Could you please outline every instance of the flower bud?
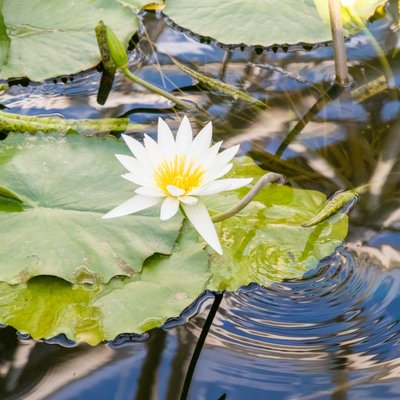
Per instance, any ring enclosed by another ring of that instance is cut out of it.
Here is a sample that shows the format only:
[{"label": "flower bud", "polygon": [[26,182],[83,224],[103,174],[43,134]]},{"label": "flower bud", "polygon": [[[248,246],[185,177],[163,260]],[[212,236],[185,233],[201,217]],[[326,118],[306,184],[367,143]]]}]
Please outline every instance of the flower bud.
[{"label": "flower bud", "polygon": [[105,27],[106,39],[110,54],[112,60],[116,66],[122,69],[128,66],[128,59],[126,51],[124,47],[118,38],[110,27],[106,25]]}]

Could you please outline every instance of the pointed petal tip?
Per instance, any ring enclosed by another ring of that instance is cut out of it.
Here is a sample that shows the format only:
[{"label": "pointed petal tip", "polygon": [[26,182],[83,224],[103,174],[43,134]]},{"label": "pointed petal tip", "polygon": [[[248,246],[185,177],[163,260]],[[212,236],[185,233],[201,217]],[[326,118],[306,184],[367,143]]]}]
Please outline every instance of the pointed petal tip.
[{"label": "pointed petal tip", "polygon": [[115,210],[112,210],[108,212],[101,217],[103,219],[110,219],[115,218],[123,216],[121,215],[115,214],[114,211]]},{"label": "pointed petal tip", "polygon": [[158,118],[158,127],[165,125],[169,126],[168,125],[163,118],[159,117]]},{"label": "pointed petal tip", "polygon": [[188,119],[187,115],[185,115],[182,117],[178,130],[182,125],[182,127],[187,126],[191,126],[189,118]]},{"label": "pointed petal tip", "polygon": [[210,247],[214,249],[217,253],[222,254],[222,250],[220,242],[213,223],[205,205],[202,201],[198,201],[195,205],[189,205],[182,203],[182,207],[185,212],[187,217],[197,231],[200,235]]},{"label": "pointed petal tip", "polygon": [[210,247],[216,252],[220,255],[223,255],[223,251],[220,243],[218,240],[218,243],[215,242],[211,244],[212,243],[207,242],[208,246]]},{"label": "pointed petal tip", "polygon": [[223,252],[221,246],[217,249],[215,247],[214,249],[218,254],[222,256],[223,254]]},{"label": "pointed petal tip", "polygon": [[240,149],[240,144],[238,144],[232,147],[232,148],[236,150],[234,152],[235,154],[236,155]]}]

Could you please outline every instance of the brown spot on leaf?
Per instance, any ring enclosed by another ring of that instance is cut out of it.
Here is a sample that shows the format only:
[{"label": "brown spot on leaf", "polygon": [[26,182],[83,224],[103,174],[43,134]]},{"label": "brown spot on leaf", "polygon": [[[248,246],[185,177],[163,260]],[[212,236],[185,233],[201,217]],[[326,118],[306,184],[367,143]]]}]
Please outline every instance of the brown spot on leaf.
[{"label": "brown spot on leaf", "polygon": [[80,267],[75,270],[75,271],[72,278],[73,283],[82,285],[83,284],[95,285],[97,282],[97,276],[91,271],[88,268],[84,267]]},{"label": "brown spot on leaf", "polygon": [[134,270],[122,259],[118,258],[118,264],[120,268],[123,272],[129,276],[131,276],[134,272]]},{"label": "brown spot on leaf", "polygon": [[18,277],[18,282],[23,283],[24,283],[28,282],[31,277],[31,274],[28,268],[26,268],[19,272]]}]

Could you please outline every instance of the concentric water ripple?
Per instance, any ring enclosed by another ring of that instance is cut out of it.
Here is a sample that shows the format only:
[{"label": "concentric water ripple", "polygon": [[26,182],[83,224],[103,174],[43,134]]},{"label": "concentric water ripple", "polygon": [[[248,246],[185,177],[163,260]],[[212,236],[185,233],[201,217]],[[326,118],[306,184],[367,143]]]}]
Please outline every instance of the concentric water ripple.
[{"label": "concentric water ripple", "polygon": [[[276,393],[276,398],[292,398],[295,391],[291,385],[291,379],[304,381],[311,380],[314,387],[322,388],[328,384],[330,373],[333,380],[339,370],[351,374],[339,385],[352,386],[347,379],[361,379],[361,383],[398,378],[400,374],[400,349],[397,345],[400,339],[400,270],[384,271],[374,267],[359,267],[350,253],[342,249],[331,257],[320,264],[319,268],[302,280],[275,284],[268,288],[261,288],[256,285],[226,295],[209,334],[207,344],[216,352],[214,357],[207,350],[206,363],[218,375],[237,376],[234,385],[244,386],[250,384],[266,388]],[[313,393],[302,386],[300,398],[307,398]],[[240,355],[241,362],[231,363],[233,355]],[[242,365],[252,366],[243,377]]]}]

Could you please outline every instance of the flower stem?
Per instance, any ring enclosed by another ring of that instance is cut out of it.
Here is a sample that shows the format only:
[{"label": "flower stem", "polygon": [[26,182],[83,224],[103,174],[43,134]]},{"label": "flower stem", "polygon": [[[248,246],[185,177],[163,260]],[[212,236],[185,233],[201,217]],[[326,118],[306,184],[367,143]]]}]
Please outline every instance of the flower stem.
[{"label": "flower stem", "polygon": [[250,203],[257,194],[267,185],[273,182],[276,182],[282,185],[285,181],[285,177],[281,174],[275,173],[270,172],[263,175],[257,182],[254,186],[242,199],[238,204],[224,212],[217,214],[212,217],[212,220],[214,223],[219,222],[231,217],[239,212]]},{"label": "flower stem", "polygon": [[224,295],[224,292],[220,293],[214,293],[214,301],[212,305],[199,337],[188,368],[185,379],[181,394],[180,400],[186,400],[188,396],[192,380],[196,367],[198,361],[206,340],[208,334],[214,319]]},{"label": "flower stem", "polygon": [[159,95],[164,97],[173,102],[177,105],[183,108],[189,109],[193,107],[186,103],[185,103],[175,96],[160,88],[151,84],[131,73],[127,67],[123,68],[120,68],[127,78],[128,78],[132,81],[142,86]]}]

